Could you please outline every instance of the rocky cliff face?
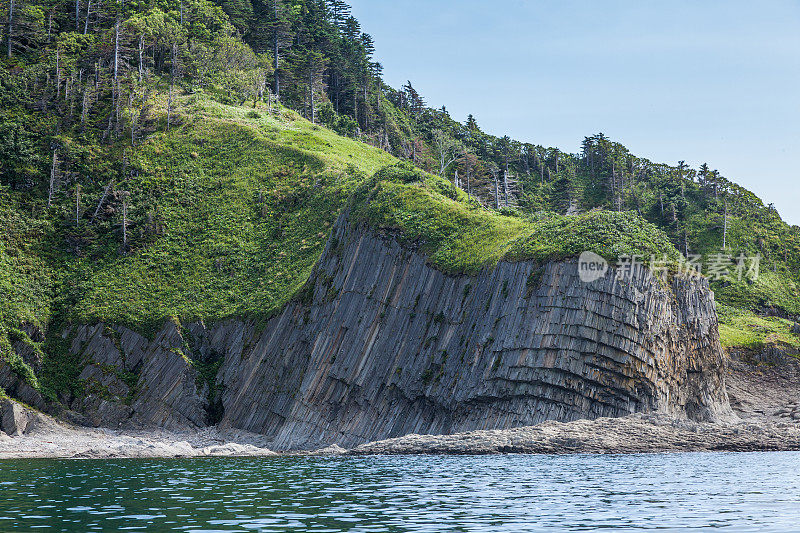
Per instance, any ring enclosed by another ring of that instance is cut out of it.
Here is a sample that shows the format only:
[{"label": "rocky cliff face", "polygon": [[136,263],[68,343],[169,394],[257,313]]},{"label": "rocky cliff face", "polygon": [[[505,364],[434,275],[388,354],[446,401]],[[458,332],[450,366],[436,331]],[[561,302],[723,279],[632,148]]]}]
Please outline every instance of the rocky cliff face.
[{"label": "rocky cliff face", "polygon": [[565,421],[655,411],[704,421],[730,415],[723,381],[723,354],[718,337],[712,293],[703,279],[677,279],[667,285],[639,267],[629,279],[617,280],[612,271],[591,284],[580,281],[575,260],[538,265],[533,262],[502,263],[475,276],[448,276],[428,265],[424,256],[366,228],[353,226],[342,216],[305,290],[277,316],[262,324],[253,320],[230,320],[210,325],[169,323],[150,341],[122,327],[80,326],[64,333],[87,363],[82,376],[94,393],[72,406],[89,414],[95,424],[141,423],[164,426],[216,424],[266,434],[276,449],[311,448],[335,443],[345,446],[412,433],[442,433],[531,425],[548,419]]}]

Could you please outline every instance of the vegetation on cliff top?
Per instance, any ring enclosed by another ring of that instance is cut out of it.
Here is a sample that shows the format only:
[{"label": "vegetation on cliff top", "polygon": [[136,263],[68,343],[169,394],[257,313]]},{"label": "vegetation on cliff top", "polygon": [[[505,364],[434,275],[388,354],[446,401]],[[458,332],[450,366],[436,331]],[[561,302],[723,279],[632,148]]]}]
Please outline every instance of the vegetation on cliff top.
[{"label": "vegetation on cliff top", "polygon": [[743,348],[755,351],[763,349],[765,345],[770,343],[787,345],[796,351],[800,350],[800,332],[795,322],[779,317],[770,317],[760,316],[750,311],[739,309],[722,304],[718,306],[720,341],[725,348]]},{"label": "vegetation on cliff top", "polygon": [[[212,319],[254,313],[268,313],[280,308],[307,277],[324,244],[336,213],[357,185],[378,168],[395,160],[387,153],[313,125],[286,109],[277,117],[262,112],[227,106],[200,97],[183,97],[176,105],[182,126],[157,133],[128,156],[129,175],[114,183],[115,191],[106,196],[106,188],[114,176],[82,188],[80,212],[76,218],[76,189],[61,192],[50,209],[43,208],[41,196],[24,194],[5,188],[0,194],[7,207],[16,201],[16,207],[2,212],[19,227],[19,238],[6,240],[0,249],[0,272],[11,298],[3,308],[4,324],[46,324],[51,298],[64,308],[64,319],[127,324],[142,331],[170,317]],[[98,161],[109,153],[103,146],[93,146]],[[39,212],[36,218],[21,216],[28,211]],[[95,209],[105,195],[99,214],[94,216]]]},{"label": "vegetation on cliff top", "polygon": [[[606,256],[692,253],[709,254],[721,249],[764,256],[763,274],[757,281],[725,279],[715,283],[718,299],[739,308],[785,316],[800,314],[800,233],[753,195],[710,169],[656,164],[638,157],[601,134],[585,138],[580,155],[484,133],[473,116],[461,125],[443,109],[429,109],[410,83],[396,91],[382,81],[372,42],[340,0],[292,0],[225,2],[202,0],[92,3],[76,13],[58,4],[27,0],[5,15],[0,83],[0,356],[32,384],[39,385],[33,368],[16,355],[11,343],[28,344],[44,366],[54,365],[53,340],[26,333],[69,320],[119,322],[146,333],[167,317],[208,320],[276,311],[303,285],[320,253],[338,211],[352,196],[353,215],[420,245],[433,264],[447,272],[472,272],[501,260],[564,258],[590,248]],[[730,313],[721,315],[738,332],[742,323]]]},{"label": "vegetation on cliff top", "polygon": [[384,230],[399,230],[399,237],[408,243],[421,244],[421,249],[438,269],[451,273],[473,273],[500,260],[533,260],[541,262],[575,257],[585,250],[592,250],[611,260],[626,255],[667,257],[674,261],[680,255],[663,232],[634,214],[603,211],[593,211],[574,216],[567,216],[554,213],[540,213],[530,216],[521,216],[510,211],[506,214],[488,211],[451,183],[441,178],[415,169],[405,162],[381,170],[353,196],[352,213],[356,220]]}]

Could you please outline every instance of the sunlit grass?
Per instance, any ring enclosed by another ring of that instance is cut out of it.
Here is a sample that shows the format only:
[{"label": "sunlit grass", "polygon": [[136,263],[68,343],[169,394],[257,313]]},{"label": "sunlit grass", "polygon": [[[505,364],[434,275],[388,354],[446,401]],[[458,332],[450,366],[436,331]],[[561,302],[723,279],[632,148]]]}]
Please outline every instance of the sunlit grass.
[{"label": "sunlit grass", "polygon": [[788,344],[796,348],[800,348],[800,336],[792,332],[793,321],[777,317],[762,317],[750,311],[738,309],[723,305],[718,305],[720,341],[725,348],[738,347],[756,350],[763,348],[764,344],[770,342],[780,342]]}]

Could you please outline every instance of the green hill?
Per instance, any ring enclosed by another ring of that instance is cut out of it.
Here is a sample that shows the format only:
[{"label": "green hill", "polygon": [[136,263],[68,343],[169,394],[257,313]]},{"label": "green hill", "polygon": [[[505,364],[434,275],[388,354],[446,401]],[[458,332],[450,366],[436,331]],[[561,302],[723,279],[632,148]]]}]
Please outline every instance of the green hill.
[{"label": "green hill", "polygon": [[[323,248],[338,213],[348,205],[354,219],[420,244],[434,266],[451,273],[472,273],[499,260],[544,260],[566,258],[591,248],[607,257],[695,254],[761,255],[761,276],[739,280],[731,276],[712,282],[721,306],[723,343],[752,349],[774,339],[800,345],[791,325],[800,311],[800,228],[787,226],[771,207],[714,171],[651,163],[600,134],[585,139],[582,154],[571,154],[482,132],[474,118],[461,125],[444,110],[429,109],[410,83],[397,91],[383,83],[370,40],[342,2],[279,0],[275,9],[259,2],[220,3],[192,0],[173,5],[155,1],[99,4],[88,18],[54,4],[33,0],[18,5],[2,37],[6,47],[0,75],[0,356],[35,386],[54,396],[63,387],[80,387],[58,331],[69,321],[120,323],[147,334],[167,318],[214,320],[237,316],[270,317],[301,289]],[[16,341],[32,346],[39,363],[28,366],[11,347]]]},{"label": "green hill", "polygon": [[[20,327],[28,323],[55,334],[66,321],[117,323],[147,334],[168,318],[216,320],[237,316],[269,316],[281,308],[303,285],[323,248],[335,218],[350,198],[353,219],[380,229],[399,229],[407,240],[422,243],[433,264],[448,272],[473,272],[500,259],[550,259],[574,256],[591,246],[611,257],[624,253],[654,253],[672,249],[666,236],[633,214],[596,212],[576,217],[555,215],[532,218],[503,215],[487,210],[449,182],[396,160],[385,152],[314,125],[287,109],[274,116],[263,109],[222,105],[202,95],[178,98],[176,116],[182,125],[153,135],[127,155],[127,176],[72,183],[54,196],[50,209],[41,190],[0,189],[9,234],[2,241],[2,278],[9,304],[3,307],[2,335],[3,357],[13,359],[9,341],[22,339],[44,350],[45,367],[48,363],[47,342],[32,342]],[[75,149],[90,153],[81,160],[88,166],[100,166],[118,146],[81,146]],[[35,383],[34,374],[15,359],[15,365]]]}]

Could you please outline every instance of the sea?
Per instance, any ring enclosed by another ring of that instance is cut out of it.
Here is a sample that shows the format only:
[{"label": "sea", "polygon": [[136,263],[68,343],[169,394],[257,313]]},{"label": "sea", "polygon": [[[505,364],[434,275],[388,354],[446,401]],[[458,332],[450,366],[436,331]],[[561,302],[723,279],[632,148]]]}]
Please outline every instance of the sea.
[{"label": "sea", "polygon": [[0,531],[72,532],[115,531],[248,532],[400,532],[613,531],[800,531],[800,452],[763,452],[755,453],[684,453],[617,455],[546,455],[303,457],[88,460],[0,460]]}]

